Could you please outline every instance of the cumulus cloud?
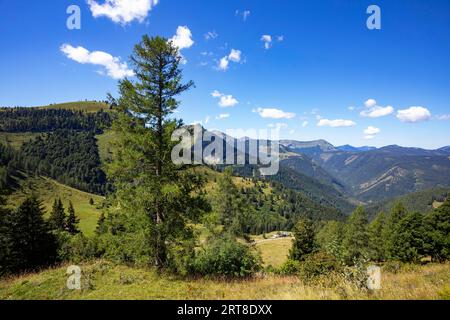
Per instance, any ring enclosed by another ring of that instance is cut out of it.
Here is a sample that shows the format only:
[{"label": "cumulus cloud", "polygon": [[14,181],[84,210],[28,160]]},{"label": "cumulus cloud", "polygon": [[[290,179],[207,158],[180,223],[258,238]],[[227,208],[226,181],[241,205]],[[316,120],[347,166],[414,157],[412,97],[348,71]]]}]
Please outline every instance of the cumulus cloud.
[{"label": "cumulus cloud", "polygon": [[219,98],[219,106],[223,108],[232,107],[238,104],[240,102],[231,95],[227,95],[219,92],[219,91],[216,90],[211,93],[211,96],[215,98]]},{"label": "cumulus cloud", "polygon": [[192,39],[192,33],[190,29],[186,26],[179,26],[177,29],[176,34],[169,40],[180,50],[190,48],[195,43]]},{"label": "cumulus cloud", "polygon": [[295,113],[287,112],[283,112],[285,111],[275,108],[259,108],[254,110],[254,112],[258,113],[262,118],[281,119],[291,119],[295,117]]},{"label": "cumulus cloud", "polygon": [[96,1],[92,0],[86,0],[92,13],[93,17],[99,17],[104,16],[112,20],[113,22],[125,25],[132,22],[134,20],[141,22],[143,22],[152,8],[158,4],[159,0],[105,0],[104,4],[100,4]]},{"label": "cumulus cloud", "polygon": [[368,99],[364,104],[366,109],[362,111],[361,111],[360,115],[363,117],[376,118],[387,116],[393,113],[394,113],[394,109],[392,106],[388,106],[384,107],[377,105],[377,104],[376,100],[372,99]]},{"label": "cumulus cloud", "polygon": [[304,128],[306,128],[309,124],[309,122],[307,121],[303,121],[302,126]]},{"label": "cumulus cloud", "polygon": [[115,57],[108,53],[100,51],[95,51],[91,52],[88,50],[80,46],[74,47],[68,44],[64,44],[59,48],[68,58],[79,63],[84,64],[91,64],[101,66],[105,68],[107,75],[114,79],[121,79],[126,77],[130,77],[134,76],[134,72],[130,69],[128,67],[127,63],[119,61],[121,58]]},{"label": "cumulus cloud", "polygon": [[430,120],[431,118],[431,112],[427,109],[423,107],[419,106],[414,106],[407,109],[401,110],[398,111],[397,116],[398,119],[403,122],[410,123],[416,123]]},{"label": "cumulus cloud", "polygon": [[382,131],[380,129],[372,126],[369,126],[368,128],[364,130],[364,135],[365,139],[366,139],[370,140],[375,138],[377,134],[378,134]]},{"label": "cumulus cloud", "polygon": [[219,60],[217,68],[222,71],[226,71],[229,67],[230,60],[232,62],[238,63],[242,61],[241,60],[242,53],[240,50],[232,49],[231,50],[230,54],[226,56]]},{"label": "cumulus cloud", "polygon": [[320,119],[318,123],[317,124],[318,127],[330,127],[334,128],[339,127],[352,127],[356,125],[356,123],[350,120],[339,119],[333,120],[324,119]]}]

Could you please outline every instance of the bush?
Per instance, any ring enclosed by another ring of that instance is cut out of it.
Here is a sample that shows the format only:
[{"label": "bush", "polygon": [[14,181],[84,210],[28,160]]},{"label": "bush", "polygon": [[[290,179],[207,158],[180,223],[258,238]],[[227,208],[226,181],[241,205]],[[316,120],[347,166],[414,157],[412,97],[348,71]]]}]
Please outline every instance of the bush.
[{"label": "bush", "polygon": [[332,272],[338,272],[342,270],[342,265],[332,256],[324,252],[318,252],[308,256],[302,264],[301,262],[299,273],[301,277],[308,278],[314,278],[322,275],[326,275]]},{"label": "bush", "polygon": [[278,273],[279,273],[283,275],[294,275],[299,274],[301,266],[300,262],[295,260],[289,259],[279,268]]},{"label": "bush", "polygon": [[197,254],[193,261],[192,268],[194,272],[199,275],[204,275],[224,277],[246,277],[251,276],[261,269],[261,264],[260,257],[246,245],[239,243],[234,239],[232,237],[224,236],[207,243],[203,250]]}]

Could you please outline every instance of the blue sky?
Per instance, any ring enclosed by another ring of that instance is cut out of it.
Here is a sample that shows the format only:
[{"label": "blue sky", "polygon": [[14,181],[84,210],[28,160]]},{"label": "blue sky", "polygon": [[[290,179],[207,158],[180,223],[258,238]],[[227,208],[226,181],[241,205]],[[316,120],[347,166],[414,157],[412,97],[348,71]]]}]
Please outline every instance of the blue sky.
[{"label": "blue sky", "polygon": [[[446,0],[421,1],[341,0],[308,1],[230,0],[158,0],[136,0],[138,6],[130,8],[129,0],[110,0],[109,7],[104,7],[104,1],[62,0],[58,1],[0,1],[0,39],[3,46],[0,52],[0,106],[33,106],[59,102],[93,99],[103,100],[108,92],[116,94],[117,78],[130,71],[125,66],[133,46],[145,34],[172,37],[179,31],[179,43],[185,61],[185,78],[194,80],[196,88],[183,95],[179,116],[189,123],[200,121],[208,128],[221,130],[278,127],[282,138],[301,140],[325,139],[336,145],[346,144],[383,146],[391,144],[435,148],[450,145],[450,2]],[[381,10],[381,30],[369,30],[366,26],[368,5],[377,4]],[[81,10],[81,30],[69,30],[66,26],[68,5],[78,5]],[[113,7],[125,3],[126,7]]]}]

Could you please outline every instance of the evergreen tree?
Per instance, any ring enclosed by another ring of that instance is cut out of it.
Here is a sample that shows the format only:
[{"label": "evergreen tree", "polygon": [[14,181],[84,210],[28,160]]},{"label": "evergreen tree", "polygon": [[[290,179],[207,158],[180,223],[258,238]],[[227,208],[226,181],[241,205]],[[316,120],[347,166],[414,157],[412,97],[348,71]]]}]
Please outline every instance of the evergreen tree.
[{"label": "evergreen tree", "polygon": [[399,260],[405,262],[417,262],[425,252],[425,229],[423,223],[423,217],[421,213],[413,212],[414,213],[409,213],[401,219],[397,226],[392,238],[392,250],[391,255],[392,259]]},{"label": "evergreen tree", "polygon": [[79,222],[79,220],[76,216],[75,211],[73,207],[73,205],[71,201],[69,201],[68,214],[65,228],[67,232],[68,232],[73,235],[80,233],[77,226]]},{"label": "evergreen tree", "polygon": [[198,195],[202,185],[202,179],[196,175],[171,161],[171,153],[174,146],[178,143],[171,140],[172,133],[182,125],[181,121],[174,120],[172,115],[179,105],[176,97],[192,87],[192,82],[182,83],[182,72],[180,68],[181,56],[177,48],[172,42],[160,37],[151,38],[145,35],[141,42],[135,46],[131,59],[136,81],[126,79],[119,82],[120,99],[115,100],[110,97],[112,104],[117,106],[117,118],[113,126],[119,137],[113,156],[113,160],[108,166],[108,173],[115,187],[115,199],[122,212],[128,215],[128,233],[143,227],[149,234],[149,244],[153,251],[154,264],[159,268],[164,268],[181,255],[170,251],[180,249],[180,243],[184,243],[193,237],[192,232],[187,226],[188,219],[196,219],[204,207],[203,197]]},{"label": "evergreen tree", "polygon": [[10,252],[11,258],[11,263],[10,270],[17,271],[33,269],[39,267],[48,265],[56,261],[57,255],[57,243],[55,238],[51,232],[49,226],[43,217],[44,212],[39,201],[33,196],[25,200],[11,215],[11,248]]},{"label": "evergreen tree", "polygon": [[299,261],[303,261],[307,256],[315,251],[317,247],[316,242],[315,236],[315,232],[311,220],[303,218],[298,221],[295,226],[293,230],[294,239],[292,248],[290,251],[290,259]]},{"label": "evergreen tree", "polygon": [[391,212],[386,221],[386,225],[383,231],[383,235],[385,250],[385,258],[392,259],[395,251],[397,250],[395,247],[394,238],[396,237],[396,233],[398,229],[398,225],[402,218],[406,216],[408,212],[405,207],[401,202],[398,202],[392,207]]},{"label": "evergreen tree", "polygon": [[337,260],[342,261],[343,259],[343,251],[342,244],[344,233],[345,228],[345,224],[339,221],[327,221],[323,227],[320,230],[317,235],[317,240],[322,249],[323,249],[329,254],[335,257]]},{"label": "evergreen tree", "polygon": [[66,214],[64,208],[64,207],[60,198],[56,199],[55,198],[52,208],[49,219],[50,226],[51,226],[53,230],[64,231],[65,231],[66,227]]},{"label": "evergreen tree", "polygon": [[424,222],[425,226],[425,247],[427,254],[431,255],[434,260],[442,262],[446,260],[450,259],[450,197],[448,197],[442,205],[426,216]]},{"label": "evergreen tree", "polygon": [[345,264],[351,265],[358,261],[362,260],[367,258],[368,252],[367,253],[369,239],[367,229],[368,219],[364,207],[358,207],[352,214],[349,219],[346,225],[345,230],[343,241],[343,256]]},{"label": "evergreen tree", "polygon": [[0,197],[0,277],[5,273],[9,271],[11,264],[11,250],[12,246],[11,229],[12,229],[11,222],[11,211],[6,209],[2,207],[4,203],[2,197]]},{"label": "evergreen tree", "polygon": [[386,219],[385,214],[382,212],[377,215],[377,216],[369,225],[368,229],[369,237],[369,255],[371,260],[376,261],[385,261],[385,245],[383,236],[383,232],[385,227],[385,223]]},{"label": "evergreen tree", "polygon": [[214,200],[215,204],[215,208],[219,216],[221,222],[224,226],[226,230],[230,229],[236,216],[238,215],[239,211],[239,191],[233,181],[232,176],[232,170],[230,167],[225,169],[224,173],[218,178],[217,185],[217,189]]}]

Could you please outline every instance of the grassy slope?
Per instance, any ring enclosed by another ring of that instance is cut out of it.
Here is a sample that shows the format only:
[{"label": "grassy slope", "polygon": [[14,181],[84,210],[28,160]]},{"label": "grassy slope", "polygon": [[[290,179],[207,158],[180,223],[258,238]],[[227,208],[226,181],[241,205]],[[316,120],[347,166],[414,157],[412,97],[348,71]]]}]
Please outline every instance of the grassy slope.
[{"label": "grassy slope", "polygon": [[[80,229],[87,235],[91,235],[95,230],[100,212],[100,210],[96,207],[101,204],[103,198],[99,196],[94,195],[60,184],[53,180],[43,177],[29,177],[29,178],[19,181],[20,187],[8,197],[8,204],[15,207],[29,195],[34,194],[43,202],[43,205],[48,214],[50,212],[54,199],[60,197],[65,207],[67,208],[69,201],[72,201],[76,213],[80,220]],[[94,205],[92,206],[88,203],[91,197],[94,201]]]},{"label": "grassy slope", "polygon": [[14,133],[0,132],[0,143],[4,144],[9,145],[16,150],[19,150],[24,143],[28,142],[34,138],[42,134],[40,133],[34,133],[30,132],[24,133]]},{"label": "grassy slope", "polygon": [[66,288],[66,266],[47,270],[41,273],[25,275],[6,280],[0,281],[0,299],[123,299],[177,299],[181,300],[190,299],[238,299],[243,300],[286,299],[394,299],[450,299],[450,264],[442,265],[433,264],[425,266],[413,266],[396,274],[382,272],[382,289],[374,292],[361,291],[347,282],[340,276],[328,276],[313,282],[306,282],[297,277],[280,277],[271,275],[245,280],[225,281],[201,279],[180,279],[158,274],[152,270],[115,266],[106,262],[98,261],[94,263],[82,265],[82,291],[71,291]]}]

